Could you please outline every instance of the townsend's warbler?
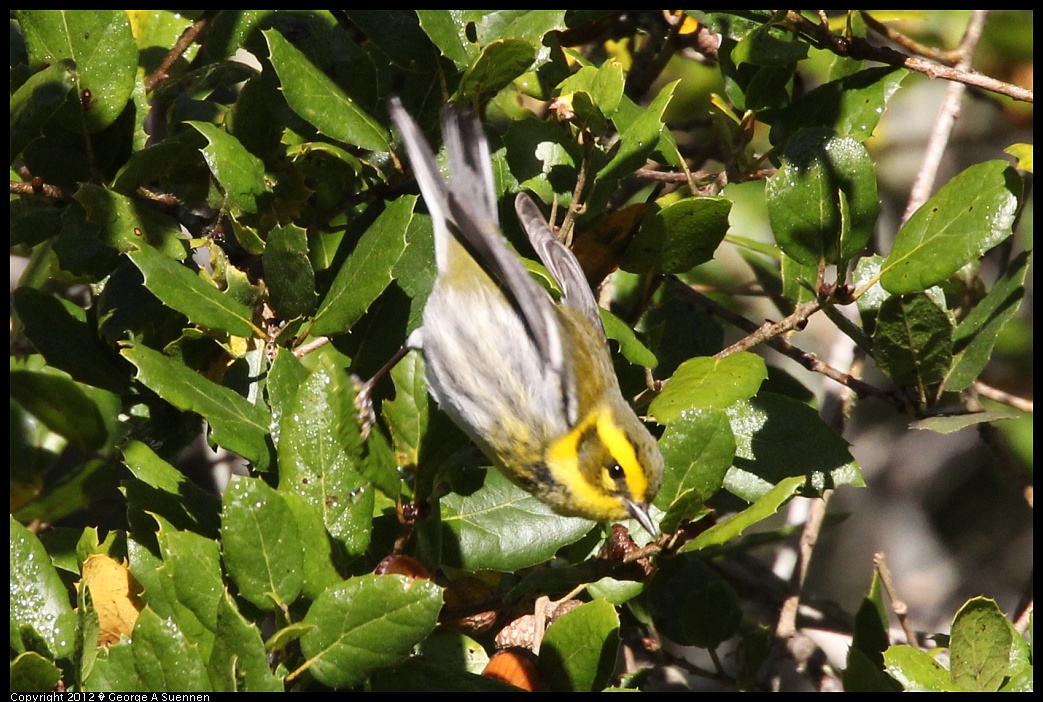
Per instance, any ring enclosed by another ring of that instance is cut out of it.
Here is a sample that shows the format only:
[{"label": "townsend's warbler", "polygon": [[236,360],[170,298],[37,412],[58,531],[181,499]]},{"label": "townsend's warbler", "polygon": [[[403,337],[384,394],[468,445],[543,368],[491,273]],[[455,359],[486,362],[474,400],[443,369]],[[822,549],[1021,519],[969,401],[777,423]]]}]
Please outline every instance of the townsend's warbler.
[{"label": "townsend's warbler", "polygon": [[562,514],[603,521],[634,517],[653,535],[657,532],[647,510],[660,485],[664,462],[656,442],[621,395],[595,300],[576,258],[555,236],[532,199],[523,193],[516,196],[515,209],[529,240],[563,293],[557,303],[528,273],[500,234],[488,146],[479,121],[470,113],[450,107],[442,115],[442,131],[448,157],[448,182],[442,175],[419,128],[396,99],[390,106],[433,221],[437,278],[423,313],[423,327],[410,337],[409,345],[424,350],[428,388],[439,405],[514,482]]}]

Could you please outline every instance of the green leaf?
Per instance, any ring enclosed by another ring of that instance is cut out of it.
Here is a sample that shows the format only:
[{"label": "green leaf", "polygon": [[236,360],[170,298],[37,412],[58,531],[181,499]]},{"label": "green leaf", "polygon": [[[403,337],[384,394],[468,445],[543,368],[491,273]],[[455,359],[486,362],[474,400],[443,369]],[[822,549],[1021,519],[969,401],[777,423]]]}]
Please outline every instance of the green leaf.
[{"label": "green leaf", "polygon": [[281,495],[258,479],[233,476],[224,494],[221,532],[223,557],[227,571],[237,585],[242,596],[256,606],[267,611],[273,611],[293,603],[300,593],[303,584],[302,557],[296,524],[288,504]]},{"label": "green leaf", "polygon": [[884,653],[886,672],[901,684],[905,692],[952,692],[961,691],[959,687],[953,684],[949,672],[930,655],[910,646],[901,645],[888,648]]},{"label": "green leaf", "polygon": [[279,491],[294,493],[322,511],[323,522],[331,537],[341,544],[351,556],[362,554],[369,544],[370,527],[373,511],[374,491],[368,480],[360,473],[361,453],[361,437],[356,411],[353,404],[354,392],[343,370],[323,359],[323,363],[302,382],[294,402],[287,407],[281,419],[279,449]]},{"label": "green leaf", "polygon": [[620,266],[628,272],[671,273],[684,273],[697,266],[710,261],[728,230],[731,201],[722,197],[698,197],[683,199],[663,207],[651,207],[635,237],[627,247]]},{"label": "green leaf", "polygon": [[879,208],[875,169],[867,150],[857,141],[820,128],[800,129],[788,142],[782,155],[783,166],[768,180],[766,191],[769,219],[779,245],[785,253],[804,265],[817,265],[821,261],[834,264],[852,259],[863,250],[873,232]]},{"label": "green leaf", "polygon": [[616,341],[619,346],[619,352],[631,363],[640,367],[653,368],[658,365],[658,360],[654,354],[637,336],[633,328],[608,310],[599,307],[600,316],[605,332],[606,337],[611,340]]},{"label": "green leaf", "polygon": [[139,615],[132,634],[132,646],[134,665],[144,690],[160,692],[175,690],[190,692],[208,692],[212,690],[203,659],[198,646],[187,640],[178,626],[172,621],[163,619],[147,606]]},{"label": "green leaf", "polygon": [[174,219],[149,208],[145,208],[133,200],[108,189],[90,184],[84,184],[74,196],[87,213],[87,221],[100,227],[100,231],[96,236],[99,241],[116,250],[124,253],[137,250],[147,245],[154,247],[170,258],[182,260],[186,257],[184,237],[178,224]]},{"label": "green leaf", "polygon": [[138,52],[126,13],[121,10],[24,10],[18,12],[18,19],[28,50],[31,67],[38,68],[70,61],[75,65],[76,93],[66,103],[59,116],[69,129],[97,132],[112,124],[127,106],[134,88],[137,66]]},{"label": "green leaf", "polygon": [[608,183],[629,175],[634,171],[645,165],[646,160],[656,147],[665,128],[663,117],[666,110],[680,81],[674,81],[662,87],[657,95],[647,107],[640,110],[635,118],[624,121],[617,119],[617,125],[620,130],[619,140],[610,160],[595,176],[600,183]]},{"label": "green leaf", "polygon": [[969,386],[985,368],[991,358],[994,346],[1003,327],[1017,314],[1025,294],[1024,282],[1031,262],[1031,251],[1020,253],[1008,266],[1005,273],[993,286],[987,295],[972,308],[958,324],[953,334],[953,346],[954,356],[951,368],[945,380],[945,389],[951,391],[961,391]]},{"label": "green leaf", "polygon": [[311,313],[316,305],[315,274],[308,256],[307,232],[295,224],[273,228],[268,235],[263,257],[265,281],[268,288],[272,307],[282,319],[291,320]]},{"label": "green leaf", "polygon": [[54,115],[65,101],[75,82],[75,67],[67,62],[59,62],[43,69],[33,75],[14,92],[10,99],[10,153],[12,158],[21,153],[30,142],[41,136],[43,127]]},{"label": "green leaf", "polygon": [[470,570],[491,570],[510,572],[547,561],[559,549],[582,538],[593,527],[593,523],[585,519],[563,517],[553,512],[550,507],[522,489],[515,486],[499,470],[491,470],[487,473],[483,487],[470,495],[450,494],[440,500],[443,560],[446,564]]},{"label": "green leaf", "polygon": [[596,600],[579,606],[555,620],[547,630],[540,649],[539,668],[543,679],[551,691],[562,692],[592,692],[601,690],[605,687],[615,666],[619,639],[619,617],[614,606],[603,600]]},{"label": "green leaf", "polygon": [[124,348],[121,354],[137,367],[137,379],[178,409],[196,412],[204,417],[210,425],[215,442],[253,462],[263,471],[269,460],[268,433],[269,419],[267,411],[262,407],[251,403],[229,388],[218,385],[161,353],[140,345]]},{"label": "green leaf", "polygon": [[649,413],[661,424],[668,424],[683,417],[687,410],[704,409],[724,409],[738,401],[754,396],[767,376],[767,369],[762,357],[744,351],[724,358],[704,357],[691,358],[680,365],[660,393],[650,404]]},{"label": "green leaf", "polygon": [[681,548],[681,552],[689,552],[726,544],[740,536],[747,529],[773,516],[793,497],[799,494],[806,480],[803,476],[794,476],[781,480],[746,509],[711,527]]},{"label": "green leaf", "polygon": [[26,335],[50,366],[67,372],[77,381],[119,394],[128,390],[129,368],[113,349],[100,341],[96,329],[88,321],[84,310],[74,303],[33,288],[21,287],[12,292],[12,303]]},{"label": "green leaf", "polygon": [[476,60],[468,67],[461,79],[453,99],[468,104],[477,104],[494,95],[528,70],[536,57],[536,47],[525,39],[509,38],[496,40],[484,46]]},{"label": "green leaf", "polygon": [[780,30],[768,24],[758,27],[741,39],[732,51],[731,60],[737,65],[746,63],[762,66],[789,66],[807,58],[809,47],[807,43],[798,40],[792,35],[784,39],[779,36]]},{"label": "green leaf", "polygon": [[952,346],[953,326],[950,317],[926,293],[890,297],[881,307],[876,322],[876,330],[873,337],[874,357],[879,367],[901,387],[918,389],[921,397],[926,398],[930,387],[941,382],[949,371],[952,361]]},{"label": "green leaf", "polygon": [[942,434],[954,433],[968,427],[1008,419],[1017,419],[1020,415],[1014,413],[994,411],[985,411],[947,416],[934,416],[911,422],[909,427],[913,429],[930,430]]},{"label": "green leaf", "polygon": [[421,29],[444,56],[452,61],[461,68],[470,64],[478,54],[478,46],[467,39],[466,32],[469,23],[461,16],[468,11],[456,10],[416,10]]},{"label": "green leaf", "polygon": [[257,625],[245,618],[238,610],[234,600],[225,589],[218,603],[216,636],[211,655],[207,662],[208,673],[216,691],[231,692],[281,692],[285,691],[281,680],[271,672],[266,651]]},{"label": "green leaf", "polygon": [[306,663],[311,674],[323,684],[339,688],[358,685],[378,670],[389,667],[405,659],[413,648],[434,630],[442,603],[442,589],[430,581],[395,575],[368,575],[351,579],[324,592],[308,610],[302,623],[314,627],[301,638],[301,649],[307,659]]},{"label": "green leaf", "polygon": [[726,474],[732,463],[735,453],[735,439],[725,411],[713,409],[700,409],[687,412],[676,420],[670,423],[659,442],[665,465],[663,481],[655,501],[656,505],[665,510],[691,490],[697,491],[701,502],[705,502],[721,488]]},{"label": "green leaf", "polygon": [[280,82],[282,91],[291,109],[322,133],[334,139],[372,151],[390,151],[390,135],[388,130],[351,99],[331,80],[275,29],[269,29],[262,32],[268,45],[271,61]]},{"label": "green leaf", "polygon": [[579,91],[589,93],[592,102],[605,117],[611,117],[617,110],[624,93],[625,81],[622,64],[617,59],[611,59],[598,66],[584,66],[556,86],[558,94],[565,95]]},{"label": "green leaf", "polygon": [[76,616],[71,607],[68,593],[43,546],[37,537],[12,516],[10,520],[10,645],[12,652],[34,651],[51,660],[68,657],[73,653],[76,624]]},{"label": "green leaf", "polygon": [[772,144],[782,144],[801,128],[820,126],[830,130],[840,137],[850,137],[861,143],[871,136],[889,100],[910,72],[906,70],[885,66],[871,68],[847,75],[817,87],[795,101],[774,120],[769,137]]},{"label": "green leaf", "polygon": [[220,498],[198,487],[181,472],[162,459],[148,446],[140,441],[132,440],[121,446],[125,465],[140,484],[152,489],[147,492],[140,490],[150,512],[157,514],[181,528],[189,529],[205,536],[217,538],[219,528]]},{"label": "green leaf", "polygon": [[390,374],[395,386],[395,397],[383,403],[381,413],[388,426],[399,466],[419,466],[419,455],[422,441],[427,433],[430,409],[424,372],[425,367],[422,353],[411,353],[401,360],[392,370]]},{"label": "green leaf", "polygon": [[74,444],[88,451],[97,451],[110,442],[110,424],[118,412],[118,398],[104,391],[83,386],[52,371],[44,373],[26,370],[12,370],[9,376],[11,399],[36,417],[54,432],[64,437]]},{"label": "green leaf", "polygon": [[[11,693],[34,692],[45,694],[50,690],[54,690],[62,676],[62,671],[53,662],[34,652],[24,652],[14,657],[10,665],[10,679],[9,684]],[[18,699],[33,699],[33,697],[24,697],[19,694]]]},{"label": "green leaf", "polygon": [[406,234],[411,224],[417,197],[410,195],[399,198],[388,204],[375,221],[365,221],[369,225],[361,235],[353,251],[338,272],[318,311],[311,331],[313,335],[333,335],[347,332],[362,316],[393,279],[393,269],[406,248]]},{"label": "green leaf", "polygon": [[956,614],[953,621],[950,639],[950,669],[953,681],[963,689],[978,692],[995,692],[1000,688],[1009,674],[1011,647],[1016,632],[993,600],[981,597],[970,599]]},{"label": "green leaf", "polygon": [[146,245],[137,250],[128,252],[127,256],[142,273],[146,288],[168,306],[182,313],[193,323],[209,329],[218,329],[240,337],[252,337],[257,331],[252,323],[252,310],[216,288],[214,284],[204,279],[184,265],[172,259],[150,246]]},{"label": "green leaf", "polygon": [[259,211],[257,198],[266,192],[265,171],[263,162],[247,150],[237,139],[220,128],[207,122],[189,121],[185,123],[200,133],[209,144],[200,150],[207,165],[225,197],[227,203],[235,210],[251,213]]},{"label": "green leaf", "polygon": [[739,402],[728,409],[737,445],[735,463],[726,476],[724,487],[734,494],[749,502],[756,501],[789,476],[798,476],[806,482],[805,491],[814,494],[841,485],[864,486],[859,467],[850,454],[847,442],[824,423],[815,410],[803,403],[784,396],[763,391],[752,400]]},{"label": "green leaf", "polygon": [[1010,236],[1023,186],[1021,179],[1006,161],[996,160],[971,166],[953,178],[914,213],[898,232],[893,248],[882,267],[881,285],[891,293],[902,294],[921,291],[942,282],[959,269]]}]

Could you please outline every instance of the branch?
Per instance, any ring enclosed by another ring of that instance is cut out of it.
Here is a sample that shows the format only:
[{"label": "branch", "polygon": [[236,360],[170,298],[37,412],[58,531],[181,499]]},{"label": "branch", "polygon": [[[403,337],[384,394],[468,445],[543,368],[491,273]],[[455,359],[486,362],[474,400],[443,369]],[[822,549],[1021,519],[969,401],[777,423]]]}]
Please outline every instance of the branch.
[{"label": "branch", "polygon": [[795,11],[790,11],[786,19],[792,26],[835,54],[860,60],[867,60],[904,68],[927,75],[931,79],[939,78],[954,81],[1006,96],[1018,101],[1033,102],[1033,91],[989,77],[972,70],[965,70],[949,67],[936,62],[904,54],[891,48],[875,46],[863,38],[842,36],[832,33],[826,26],[813,23]]}]

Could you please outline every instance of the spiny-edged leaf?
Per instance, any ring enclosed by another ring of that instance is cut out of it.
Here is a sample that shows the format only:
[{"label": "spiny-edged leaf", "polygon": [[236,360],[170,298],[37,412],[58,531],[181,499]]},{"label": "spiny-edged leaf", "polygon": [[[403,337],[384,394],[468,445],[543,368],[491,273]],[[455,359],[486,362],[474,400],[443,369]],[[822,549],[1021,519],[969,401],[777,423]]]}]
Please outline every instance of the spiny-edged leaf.
[{"label": "spiny-edged leaf", "polygon": [[644,165],[647,158],[654,150],[664,129],[663,116],[677,86],[680,81],[674,81],[664,86],[648,106],[640,110],[639,116],[623,125],[618,125],[621,131],[618,146],[608,163],[596,174],[599,182],[609,182],[626,176]]},{"label": "spiny-edged leaf", "polygon": [[907,645],[899,645],[888,648],[884,653],[885,671],[899,683],[906,692],[954,692],[962,690],[952,680],[949,672],[928,653]]},{"label": "spiny-edged leaf", "polygon": [[781,480],[746,509],[709,528],[683,547],[680,552],[695,551],[710,547],[723,545],[740,536],[746,529],[771,517],[794,496],[799,494],[806,481],[803,476],[794,476]]},{"label": "spiny-edged leaf", "polygon": [[706,357],[696,357],[682,363],[649,407],[650,414],[661,424],[668,424],[683,417],[686,410],[703,409],[724,409],[738,401],[752,397],[767,377],[767,368],[762,358],[752,353],[744,352],[722,358]]},{"label": "spiny-edged leaf", "polygon": [[180,628],[172,621],[162,618],[150,608],[145,608],[139,616],[133,632],[132,643],[134,666],[141,679],[142,687],[147,690],[161,692],[176,690],[188,692],[210,692],[212,688],[199,647],[187,640]]},{"label": "spiny-edged leaf", "polygon": [[259,211],[256,198],[266,191],[264,163],[251,153],[233,136],[214,125],[207,122],[188,121],[185,123],[200,133],[209,144],[200,150],[204,159],[214,178],[224,194],[229,205],[236,210],[251,213]]},{"label": "spiny-edged leaf", "polygon": [[269,290],[271,305],[281,318],[291,320],[310,313],[316,306],[315,274],[308,256],[307,231],[295,225],[273,228],[269,233],[263,257],[266,284]]},{"label": "spiny-edged leaf", "polygon": [[262,470],[268,466],[269,450],[267,442],[269,418],[265,409],[248,401],[230,389],[212,382],[178,362],[145,346],[137,345],[122,349],[121,354],[138,368],[137,379],[178,409],[196,412],[204,417],[210,425],[215,442],[253,462]]},{"label": "spiny-edged leaf", "polygon": [[655,355],[637,336],[632,327],[608,310],[599,307],[598,311],[604,328],[606,337],[616,342],[619,346],[619,352],[631,363],[640,367],[653,368],[659,364]]},{"label": "spiny-edged leaf", "polygon": [[774,120],[770,134],[771,144],[783,144],[790,136],[801,128],[819,126],[832,130],[839,136],[852,138],[862,143],[872,134],[889,100],[909,73],[907,70],[886,66],[866,69],[831,81],[816,88],[795,101]]},{"label": "spiny-edged leaf", "polygon": [[728,216],[731,210],[731,201],[722,197],[686,198],[663,207],[655,207],[646,216],[634,239],[628,246],[620,265],[625,270],[632,272],[673,273],[684,273],[695,267],[713,259],[713,255],[729,228]]},{"label": "spiny-edged leaf", "polygon": [[207,665],[209,676],[216,690],[228,692],[284,692],[284,687],[280,679],[271,672],[268,663],[268,657],[257,625],[246,618],[240,613],[233,599],[225,589],[218,603],[217,620],[217,633]]},{"label": "spiny-edged leaf", "polygon": [[953,682],[968,691],[993,692],[999,690],[1010,670],[1011,645],[1015,636],[1020,636],[999,609],[995,601],[987,598],[979,597],[970,600],[958,611],[953,620],[950,641],[950,666]]},{"label": "spiny-edged leaf", "polygon": [[876,330],[873,337],[875,359],[879,367],[899,385],[906,388],[916,388],[924,398],[929,387],[941,382],[949,371],[952,362],[953,326],[949,315],[924,293],[890,297],[881,307],[876,322]]},{"label": "spiny-edged leaf", "polygon": [[233,476],[224,494],[221,532],[223,556],[227,571],[237,585],[242,596],[256,606],[268,612],[293,603],[303,586],[302,557],[296,524],[289,506],[284,497],[258,479]]},{"label": "spiny-edged leaf", "polygon": [[953,345],[954,357],[951,369],[945,380],[945,388],[950,391],[962,391],[975,380],[990,360],[995,343],[1003,327],[1018,311],[1025,294],[1024,282],[1031,260],[1031,251],[1021,252],[1009,265],[1005,273],[993,286],[989,292],[959,323],[953,333]]},{"label": "spiny-edged leaf", "polygon": [[894,245],[882,267],[881,285],[895,295],[920,291],[942,282],[959,269],[1010,236],[1023,186],[1021,179],[1006,161],[996,160],[972,166],[953,178],[914,213],[898,232]]},{"label": "spiny-edged leaf", "polygon": [[351,579],[324,592],[307,611],[303,623],[314,627],[301,638],[301,649],[306,658],[309,672],[323,684],[339,688],[358,685],[378,670],[392,666],[406,658],[414,647],[434,630],[442,603],[442,590],[429,580],[413,579],[398,575],[368,575]]},{"label": "spiny-edged leaf", "polygon": [[20,86],[10,98],[10,153],[12,158],[21,153],[31,141],[41,136],[43,126],[50,120],[65,101],[75,82],[75,68],[67,62],[60,62],[49,66],[36,73]]},{"label": "spiny-edged leaf", "polygon": [[395,265],[406,249],[406,235],[412,220],[417,197],[410,195],[399,198],[388,204],[375,221],[362,218],[368,226],[362,233],[353,228],[347,236],[359,236],[357,244],[337,274],[315,317],[312,335],[333,335],[346,332],[357,322],[392,280]]},{"label": "spiny-edged leaf", "polygon": [[879,208],[875,168],[866,148],[853,138],[840,136],[821,128],[800,129],[789,141],[782,155],[783,165],[768,181],[766,191],[769,219],[777,241],[785,253],[804,265],[816,265],[821,261],[836,263],[851,259],[862,251],[873,232]]},{"label": "spiny-edged leaf", "polygon": [[155,247],[171,258],[182,260],[186,257],[185,242],[178,223],[174,219],[151,208],[147,208],[120,194],[97,185],[84,184],[74,196],[87,213],[87,221],[100,227],[96,238],[110,247],[124,253],[137,250],[146,245]]},{"label": "spiny-edged leaf", "polygon": [[73,651],[76,622],[76,616],[70,605],[67,592],[45,549],[36,536],[11,515],[10,520],[10,643],[12,652],[36,651],[51,660],[69,657]]},{"label": "spiny-edged leaf", "polygon": [[181,472],[158,456],[148,445],[134,439],[121,446],[124,464],[138,481],[156,490],[160,494],[151,496],[148,509],[179,525],[183,525],[187,522],[195,527],[196,532],[216,539],[219,527],[220,499],[198,487]]},{"label": "spiny-edged leaf", "polygon": [[325,135],[342,142],[355,145],[371,151],[390,151],[390,135],[388,130],[351,99],[331,80],[275,29],[269,29],[262,32],[267,42],[271,61],[281,84],[281,89],[291,109]]},{"label": "spiny-edged leaf", "polygon": [[146,288],[169,307],[183,313],[192,322],[206,328],[223,330],[240,337],[251,337],[254,333],[251,310],[220,290],[184,265],[172,259],[147,244],[134,251],[128,252],[127,256],[143,274]]},{"label": "spiny-edged leaf", "polygon": [[848,443],[825,424],[814,409],[803,403],[785,396],[762,392],[753,399],[737,403],[727,409],[737,444],[735,461],[725,478],[724,488],[747,501],[752,502],[762,497],[785,478],[796,476],[805,481],[805,491],[812,494],[841,485],[864,486],[860,469],[848,450]]},{"label": "spiny-edged leaf", "polygon": [[350,555],[362,554],[368,546],[375,491],[361,472],[361,438],[351,383],[344,372],[323,357],[321,365],[303,381],[292,404],[288,405],[280,423],[279,460],[279,490],[296,494],[321,510],[325,527],[333,538],[344,546]]},{"label": "spiny-edged leaf", "polygon": [[138,61],[138,52],[126,13],[121,10],[24,10],[18,12],[18,23],[24,36],[32,69],[68,61],[74,62],[76,91],[59,115],[67,127],[76,131],[97,132],[112,124],[126,107],[133,91]]},{"label": "spiny-edged leaf", "polygon": [[576,541],[592,529],[593,523],[585,519],[561,517],[532,495],[512,484],[500,471],[490,470],[481,489],[467,496],[450,494],[440,500],[443,533],[442,544],[444,563],[469,570],[491,570],[510,572],[546,561],[560,548]]},{"label": "spiny-edged leaf", "polygon": [[697,492],[702,501],[708,500],[721,486],[735,455],[735,439],[727,415],[723,410],[711,409],[699,409],[686,412],[675,421],[671,422],[658,443],[665,462],[663,481],[655,501],[656,505],[666,511],[677,500],[693,489]]},{"label": "spiny-edged leaf", "polygon": [[220,547],[217,541],[191,532],[178,530],[160,516],[154,516],[158,526],[157,541],[163,564],[153,571],[143,585],[150,591],[149,606],[158,614],[176,624],[187,640],[198,647],[201,657],[205,660],[209,658],[217,628],[217,610],[223,587],[220,554]]},{"label": "spiny-edged leaf", "polygon": [[539,669],[546,684],[551,691],[562,692],[592,692],[602,690],[607,683],[614,667],[619,643],[619,617],[614,606],[603,600],[596,600],[577,607],[554,621],[547,630],[541,646],[539,661]]}]

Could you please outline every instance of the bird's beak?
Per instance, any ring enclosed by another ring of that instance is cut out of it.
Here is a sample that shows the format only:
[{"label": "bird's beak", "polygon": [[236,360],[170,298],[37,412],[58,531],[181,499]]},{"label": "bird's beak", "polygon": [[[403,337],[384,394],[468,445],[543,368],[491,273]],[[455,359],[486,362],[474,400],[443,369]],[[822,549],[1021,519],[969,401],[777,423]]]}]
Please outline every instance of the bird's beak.
[{"label": "bird's beak", "polygon": [[659,531],[654,524],[649,514],[647,505],[631,501],[627,501],[627,508],[630,515],[639,522],[644,529],[654,538],[658,536]]}]

